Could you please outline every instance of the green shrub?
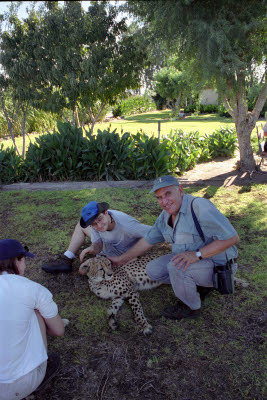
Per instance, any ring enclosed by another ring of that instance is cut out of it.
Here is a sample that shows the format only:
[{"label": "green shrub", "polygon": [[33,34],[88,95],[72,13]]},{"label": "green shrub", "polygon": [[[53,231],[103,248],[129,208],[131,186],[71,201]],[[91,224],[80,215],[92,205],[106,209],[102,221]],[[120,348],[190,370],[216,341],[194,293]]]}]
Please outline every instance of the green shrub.
[{"label": "green shrub", "polygon": [[59,121],[57,123],[58,132],[55,131],[37,138],[34,144],[31,143],[26,154],[25,160],[23,164],[24,181],[64,180],[72,180],[81,178],[82,154],[83,147],[86,147],[87,140],[83,137],[82,128],[78,128],[68,123],[63,123]]},{"label": "green shrub", "polygon": [[180,130],[175,130],[170,132],[170,134],[164,137],[164,141],[167,143],[167,147],[170,152],[171,156],[171,161],[176,164],[176,166],[181,174],[185,171],[195,166],[198,159],[202,151],[201,147],[198,144],[199,132],[191,132],[187,133]]},{"label": "green shrub", "polygon": [[167,103],[167,100],[168,99],[164,98],[157,93],[155,96],[152,96],[153,101],[155,102],[156,108],[158,110],[162,110],[166,107]]},{"label": "green shrub", "polygon": [[56,126],[56,122],[58,118],[58,115],[53,113],[41,110],[34,108],[30,108],[26,124],[26,132],[29,133],[34,132],[43,133],[50,130],[54,129]]},{"label": "green shrub", "polygon": [[197,106],[196,104],[192,104],[192,105],[185,106],[184,108],[184,112],[187,113],[194,113],[196,111],[197,107]]},{"label": "green shrub", "polygon": [[120,104],[119,104],[115,106],[114,106],[112,110],[113,117],[116,118],[121,116],[122,114],[122,109]]},{"label": "green shrub", "polygon": [[19,181],[21,177],[20,174],[20,169],[22,161],[21,157],[17,155],[15,147],[8,148],[4,150],[4,146],[5,145],[1,144],[0,149],[0,184],[10,184]]},{"label": "green shrub", "polygon": [[134,179],[152,179],[157,177],[175,172],[177,164],[176,160],[172,159],[171,149],[169,148],[169,144],[165,141],[159,143],[157,138],[150,137],[141,131],[132,137],[135,141],[135,146],[133,155],[132,159],[132,163],[134,175]]},{"label": "green shrub", "polygon": [[223,117],[230,118],[231,116],[228,112],[223,104],[220,104],[218,108],[218,112],[219,116]]},{"label": "green shrub", "polygon": [[208,104],[206,105],[200,104],[200,113],[209,113],[209,114],[213,113],[217,113],[218,111],[218,106],[216,105]]},{"label": "green shrub", "polygon": [[215,105],[209,104],[205,105],[201,104],[193,104],[184,107],[184,112],[187,113],[194,113],[198,111],[200,113],[209,113],[207,114],[217,113],[218,111],[218,107],[215,103]]},{"label": "green shrub", "polygon": [[220,156],[232,156],[236,148],[236,134],[234,130],[222,128],[211,135],[200,136],[199,132],[191,132],[187,133],[180,130],[171,131],[169,135],[165,136],[159,144],[157,138],[148,136],[142,131],[134,135],[127,133],[121,135],[109,129],[102,131],[98,130],[97,135],[91,135],[89,130],[84,138],[82,129],[67,123],[57,122],[58,130],[50,134],[39,136],[34,144],[30,144],[24,161],[16,155],[15,148],[3,150],[3,144],[0,149],[0,178],[2,183],[10,183],[22,180],[26,181],[65,180],[114,180],[137,179],[153,179],[159,176],[178,172],[182,173],[196,165],[197,161],[205,161]]},{"label": "green shrub", "polygon": [[149,96],[145,95],[141,96],[139,95],[135,95],[137,96],[132,96],[122,100],[119,103],[114,109],[116,113],[116,111],[120,106],[121,115],[127,115],[138,114],[150,111],[156,109],[156,106]]},{"label": "green shrub", "polygon": [[237,136],[236,132],[234,128],[225,128],[221,127],[221,128],[216,130],[212,135],[206,136],[209,152],[212,158],[221,157],[229,157],[233,156],[237,147]]},{"label": "green shrub", "polygon": [[89,180],[120,180],[131,179],[133,175],[131,163],[132,152],[135,144],[134,140],[132,140],[129,133],[124,133],[121,138],[117,132],[116,134],[116,128],[112,133],[109,129],[102,131],[98,130],[97,135],[87,135],[88,140],[86,147],[82,152],[82,178]]}]

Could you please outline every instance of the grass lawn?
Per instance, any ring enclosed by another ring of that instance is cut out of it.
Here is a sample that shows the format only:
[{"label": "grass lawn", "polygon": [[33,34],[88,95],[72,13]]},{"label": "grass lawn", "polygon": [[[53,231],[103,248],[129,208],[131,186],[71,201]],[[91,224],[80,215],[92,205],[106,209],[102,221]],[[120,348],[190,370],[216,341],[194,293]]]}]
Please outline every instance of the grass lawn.
[{"label": "grass lawn", "polygon": [[[125,119],[115,120],[109,122],[97,123],[94,129],[94,134],[96,134],[98,129],[102,130],[107,129],[110,125],[112,130],[116,128],[119,134],[123,129],[123,132],[128,132],[135,134],[142,129],[146,134],[158,137],[158,121],[161,121],[161,136],[170,133],[171,129],[181,129],[184,131],[194,131],[198,130],[201,134],[207,133],[211,133],[220,128],[220,126],[229,127],[233,126],[233,120],[229,118],[220,117],[216,114],[210,114],[195,116],[190,116],[183,120],[169,120],[170,116],[170,111],[163,110],[165,111],[158,111],[132,116],[125,117]],[[34,142],[35,138],[39,136],[38,134],[30,134],[30,138],[26,136],[26,146],[28,146],[30,141]],[[3,143],[5,148],[12,146],[13,141],[9,139],[1,141],[0,143]],[[17,137],[16,141],[19,148],[22,149],[22,138]]]},{"label": "grass lawn", "polygon": [[96,124],[96,129],[107,129],[110,124],[112,129],[116,128],[119,133],[121,129],[125,132],[135,133],[141,129],[150,136],[151,135],[158,136],[158,121],[161,121],[161,135],[163,136],[167,134],[172,130],[176,129],[180,129],[187,132],[192,131],[198,131],[203,134],[206,133],[210,134],[220,127],[221,125],[225,127],[233,127],[233,122],[232,118],[228,118],[220,117],[216,114],[208,114],[196,116],[189,116],[182,120],[171,120],[171,112],[166,110],[162,111],[158,111],[126,117],[122,120],[113,120],[111,123],[107,122]]},{"label": "grass lawn", "polygon": [[172,321],[161,318],[161,309],[176,300],[170,286],[163,285],[156,289],[141,293],[141,299],[146,317],[153,327],[153,336],[145,337],[140,333],[132,319],[132,315],[127,303],[120,313],[120,329],[114,333],[110,331],[107,324],[106,311],[111,301],[101,300],[89,291],[87,279],[77,274],[79,263],[76,259],[72,273],[55,275],[47,274],[40,269],[43,262],[66,249],[74,227],[79,218],[81,208],[90,200],[107,201],[114,208],[130,214],[147,224],[153,224],[160,210],[157,200],[144,189],[111,189],[72,191],[38,191],[34,192],[20,191],[0,192],[0,212],[2,216],[0,223],[1,238],[17,238],[37,256],[34,260],[28,260],[27,277],[44,285],[53,293],[62,317],[70,319],[64,338],[49,338],[49,351],[61,353],[62,368],[58,375],[43,392],[35,396],[35,400],[101,400],[187,400],[264,400],[264,360],[265,356],[264,335],[264,297],[266,286],[264,267],[267,263],[266,247],[266,187],[262,185],[247,187],[232,186],[228,188],[208,187],[204,188],[194,187],[186,188],[184,192],[209,198],[230,220],[240,236],[238,277],[245,279],[250,283],[248,288],[236,290],[235,295],[223,296],[215,292],[203,302],[201,318],[197,320]]}]

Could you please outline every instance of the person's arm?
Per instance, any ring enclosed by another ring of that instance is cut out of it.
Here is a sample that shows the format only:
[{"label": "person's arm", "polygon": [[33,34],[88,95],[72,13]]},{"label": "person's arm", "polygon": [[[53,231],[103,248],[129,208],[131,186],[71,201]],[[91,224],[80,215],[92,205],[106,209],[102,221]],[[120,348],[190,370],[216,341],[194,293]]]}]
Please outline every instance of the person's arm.
[{"label": "person's arm", "polygon": [[46,326],[46,330],[48,335],[55,336],[63,336],[65,331],[64,324],[58,313],[55,317],[49,318],[44,319]]},{"label": "person's arm", "polygon": [[[209,258],[225,251],[232,246],[237,244],[240,236],[236,235],[226,240],[218,240],[220,239],[215,240],[209,244],[199,248],[203,259]],[[187,251],[178,254],[171,258],[172,262],[173,260],[174,265],[178,265],[178,269],[184,268],[185,272],[189,265],[200,260],[196,255],[196,251]]]},{"label": "person's arm", "polygon": [[132,247],[126,252],[120,256],[108,257],[112,263],[113,266],[117,266],[126,264],[128,262],[132,259],[143,254],[148,250],[154,246],[150,244],[143,238],[142,238]]},{"label": "person's arm", "polygon": [[84,260],[85,255],[89,253],[90,254],[94,255],[94,256],[100,253],[103,247],[103,243],[102,242],[100,243],[92,243],[91,246],[83,250],[80,254],[79,259],[80,257],[80,262],[83,262]]}]

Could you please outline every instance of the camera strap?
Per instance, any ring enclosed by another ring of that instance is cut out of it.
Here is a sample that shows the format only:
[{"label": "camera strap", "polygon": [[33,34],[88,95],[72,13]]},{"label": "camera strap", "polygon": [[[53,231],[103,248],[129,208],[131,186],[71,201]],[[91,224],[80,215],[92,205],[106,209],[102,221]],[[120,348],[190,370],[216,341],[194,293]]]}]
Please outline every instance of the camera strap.
[{"label": "camera strap", "polygon": [[[193,202],[198,198],[194,198],[192,202],[191,203],[191,212],[194,223],[199,234],[203,242],[205,243],[205,239],[204,234],[197,218],[193,208]],[[225,253],[227,264],[229,264],[229,261],[226,250]]]},{"label": "camera strap", "polygon": [[193,208],[193,203],[196,198],[195,197],[191,203],[191,212],[194,223],[197,230],[203,242],[205,243],[205,239],[204,234],[202,230],[200,225]]},{"label": "camera strap", "polygon": [[[228,252],[225,252],[227,263],[223,266],[217,266],[217,268],[214,262],[214,266],[213,281],[214,288],[220,292],[222,294],[230,294],[234,293],[234,279],[233,279],[231,263],[228,258],[227,253]],[[193,207],[193,203],[195,199],[191,202],[191,211],[193,220],[197,230],[203,242],[205,243],[205,239],[204,234],[195,213]]]}]

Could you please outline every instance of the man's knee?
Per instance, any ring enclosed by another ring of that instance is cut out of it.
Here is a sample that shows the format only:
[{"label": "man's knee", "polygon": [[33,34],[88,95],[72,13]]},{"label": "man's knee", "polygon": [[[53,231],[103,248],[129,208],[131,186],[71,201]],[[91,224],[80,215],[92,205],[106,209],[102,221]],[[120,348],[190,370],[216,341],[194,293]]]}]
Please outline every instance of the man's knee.
[{"label": "man's knee", "polygon": [[177,264],[176,266],[172,261],[167,264],[167,269],[169,273],[169,275],[173,275],[174,274],[179,278],[184,279],[185,275],[185,270],[184,272],[183,268],[179,269],[178,268]]},{"label": "man's knee", "polygon": [[161,263],[158,262],[158,259],[157,259],[149,262],[146,266],[146,272],[149,277],[153,280],[157,280],[156,281],[168,279],[168,274],[166,270],[167,269],[163,267]]}]

